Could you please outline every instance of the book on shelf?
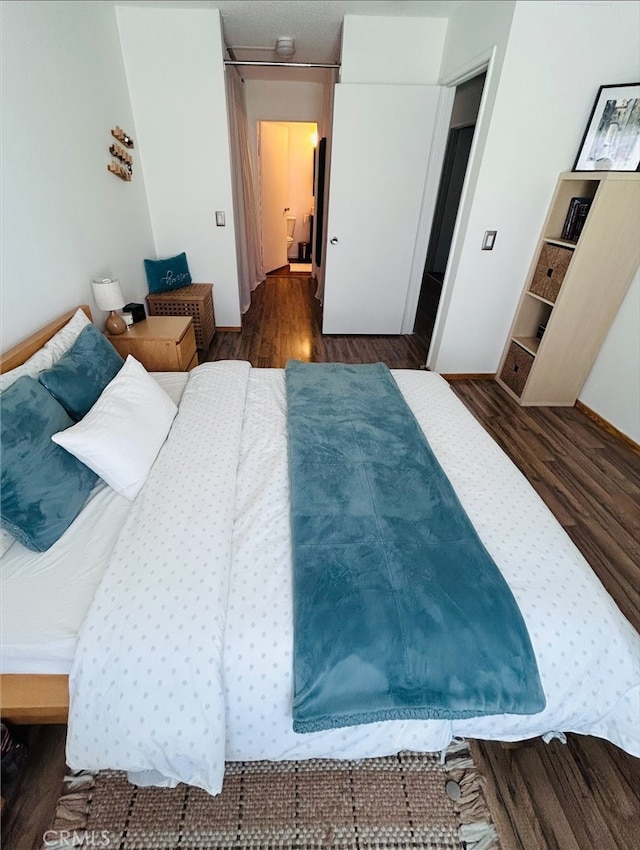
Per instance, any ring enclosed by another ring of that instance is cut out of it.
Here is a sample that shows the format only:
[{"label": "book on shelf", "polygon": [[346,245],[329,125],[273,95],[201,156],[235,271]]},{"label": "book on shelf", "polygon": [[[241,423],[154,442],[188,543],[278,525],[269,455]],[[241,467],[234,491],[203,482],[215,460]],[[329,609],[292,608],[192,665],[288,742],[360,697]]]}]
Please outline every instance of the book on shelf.
[{"label": "book on shelf", "polygon": [[586,197],[575,197],[571,199],[563,227],[561,238],[567,241],[577,242],[579,236],[582,230],[592,202],[592,198]]},{"label": "book on shelf", "polygon": [[570,241],[577,242],[584,226],[589,210],[590,204],[584,203],[579,206],[573,230],[570,237]]}]

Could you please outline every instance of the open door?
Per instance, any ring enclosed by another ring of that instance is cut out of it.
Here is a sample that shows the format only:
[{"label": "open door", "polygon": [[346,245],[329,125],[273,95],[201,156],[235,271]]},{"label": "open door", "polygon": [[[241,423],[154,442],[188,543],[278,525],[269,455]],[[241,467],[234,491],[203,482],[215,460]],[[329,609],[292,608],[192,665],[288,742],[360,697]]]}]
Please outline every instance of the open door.
[{"label": "open door", "polygon": [[447,269],[460,202],[464,186],[486,74],[483,72],[456,87],[451,120],[428,247],[413,330],[430,346],[444,280]]},{"label": "open door", "polygon": [[431,145],[441,88],[432,86],[337,84],[335,90],[330,186],[327,225],[327,247],[323,321],[323,332],[334,334],[401,334],[402,326]]},{"label": "open door", "polygon": [[263,268],[265,273],[284,266],[288,263],[286,244],[286,209],[288,197],[288,132],[286,126],[275,122],[261,121],[259,125],[260,216],[261,226]]}]

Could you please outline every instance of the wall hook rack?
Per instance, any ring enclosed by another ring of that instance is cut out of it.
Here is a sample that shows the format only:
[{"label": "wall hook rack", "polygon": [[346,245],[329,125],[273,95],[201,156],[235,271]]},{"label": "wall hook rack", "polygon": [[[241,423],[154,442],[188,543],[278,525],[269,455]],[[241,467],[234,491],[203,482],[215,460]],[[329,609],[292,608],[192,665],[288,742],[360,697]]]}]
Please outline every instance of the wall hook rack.
[{"label": "wall hook rack", "polygon": [[133,139],[118,126],[117,126],[111,130],[111,135],[115,138],[123,145],[127,148],[132,149],[134,148],[134,143]]},{"label": "wall hook rack", "polygon": [[118,126],[111,130],[111,134],[120,144],[112,143],[109,148],[109,152],[114,159],[107,167],[110,172],[125,182],[131,182],[133,171],[133,158],[126,148],[132,149],[134,145],[133,139]]},{"label": "wall hook rack", "polygon": [[115,158],[126,167],[130,174],[132,172],[132,167],[133,161],[132,157],[125,149],[114,143],[110,146],[109,151],[114,158]]},{"label": "wall hook rack", "polygon": [[131,173],[126,166],[116,162],[112,162],[107,165],[107,169],[122,180],[126,182],[130,182],[132,178]]}]

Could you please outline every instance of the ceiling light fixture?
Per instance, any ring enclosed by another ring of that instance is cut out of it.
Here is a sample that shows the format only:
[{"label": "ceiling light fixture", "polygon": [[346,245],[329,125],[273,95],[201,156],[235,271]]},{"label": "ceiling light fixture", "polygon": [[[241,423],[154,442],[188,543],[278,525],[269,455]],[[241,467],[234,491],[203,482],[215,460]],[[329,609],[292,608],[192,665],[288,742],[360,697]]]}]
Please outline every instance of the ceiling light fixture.
[{"label": "ceiling light fixture", "polygon": [[275,51],[278,56],[284,58],[289,58],[294,55],[295,51],[294,41],[292,37],[278,37],[276,44]]}]

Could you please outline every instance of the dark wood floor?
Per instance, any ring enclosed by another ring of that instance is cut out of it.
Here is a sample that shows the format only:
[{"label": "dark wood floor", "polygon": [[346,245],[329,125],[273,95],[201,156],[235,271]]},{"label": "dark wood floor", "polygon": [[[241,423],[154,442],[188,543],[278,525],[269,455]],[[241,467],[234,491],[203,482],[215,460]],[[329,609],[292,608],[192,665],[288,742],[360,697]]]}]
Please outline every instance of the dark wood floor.
[{"label": "dark wood floor", "polygon": [[243,318],[242,332],[217,332],[206,360],[235,359],[249,360],[253,366],[282,368],[288,359],[296,359],[308,362],[342,362],[359,363],[381,361],[393,368],[418,368],[425,363],[429,340],[425,333],[403,336],[365,336],[321,335],[322,316],[320,303],[315,297],[315,284],[310,277],[301,275],[277,275],[273,274],[254,291],[251,306]]},{"label": "dark wood floor", "polygon": [[[640,456],[574,408],[520,408],[494,381],[453,381],[454,391],[525,474],[586,557],[627,618],[640,630],[640,561],[638,549],[640,518]],[[474,742],[474,755],[486,777],[486,792],[506,850],[629,850],[640,847],[640,762],[607,742],[585,736],[569,735],[566,746],[556,740],[547,745],[538,739],[508,749],[494,742]],[[418,368],[426,361],[427,339],[423,334],[406,337],[321,337],[320,306],[313,296],[313,287],[308,278],[279,276],[270,278],[256,292],[241,333],[218,333],[206,359],[248,359],[256,366],[281,368],[289,357],[316,361],[385,362],[392,368]],[[38,846],[63,769],[63,731],[60,727],[31,729],[32,757],[15,795],[20,802],[12,802],[11,786],[3,826],[3,846],[10,850],[32,850]]]},{"label": "dark wood floor", "polygon": [[[629,621],[640,631],[640,560],[638,548],[640,516],[640,457],[629,446],[604,431],[576,408],[520,408],[494,381],[454,381],[451,387],[523,472],[579,548]],[[568,735],[566,746],[556,740],[546,746],[539,738],[510,749],[492,742],[474,742],[474,755],[487,777],[487,792],[506,847],[528,850],[611,850],[640,847],[640,761],[603,740],[586,736]]]}]

